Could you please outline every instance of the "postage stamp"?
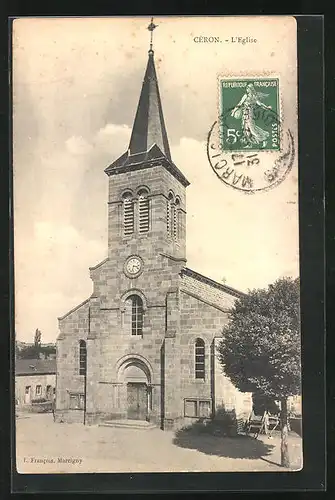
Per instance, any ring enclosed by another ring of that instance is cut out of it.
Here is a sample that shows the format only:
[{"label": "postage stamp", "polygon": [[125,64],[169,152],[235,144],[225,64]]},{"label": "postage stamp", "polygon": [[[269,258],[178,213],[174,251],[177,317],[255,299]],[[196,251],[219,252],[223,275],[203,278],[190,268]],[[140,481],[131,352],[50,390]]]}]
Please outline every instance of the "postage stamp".
[{"label": "postage stamp", "polygon": [[279,82],[279,78],[235,79],[224,79],[219,79],[220,105],[220,116],[225,118],[220,122],[222,150],[241,151],[280,150],[280,129]]},{"label": "postage stamp", "polygon": [[295,147],[294,136],[291,130],[286,127],[281,116],[281,111],[279,87],[279,78],[265,78],[261,77],[245,78],[231,78],[219,77],[219,115],[209,131],[207,143],[207,156],[213,170],[222,182],[233,188],[250,194],[269,190],[282,182],[292,168],[295,156]]}]

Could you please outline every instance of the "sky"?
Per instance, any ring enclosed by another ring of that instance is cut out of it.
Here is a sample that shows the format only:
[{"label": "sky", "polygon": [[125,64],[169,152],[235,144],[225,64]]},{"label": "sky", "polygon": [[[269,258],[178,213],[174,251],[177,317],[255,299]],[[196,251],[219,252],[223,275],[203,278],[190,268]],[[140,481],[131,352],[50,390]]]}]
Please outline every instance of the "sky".
[{"label": "sky", "polygon": [[[13,128],[14,198],[15,327],[18,339],[31,342],[36,328],[42,330],[42,342],[54,342],[58,334],[58,318],[91,295],[92,286],[88,270],[107,256],[107,177],[103,170],[127,149],[147,60],[149,36],[147,29],[149,18],[82,18],[31,19],[14,20],[13,49]],[[206,155],[206,138],[218,112],[218,75],[235,76],[265,76],[274,74],[279,77],[284,118],[292,130],[296,131],[296,43],[294,18],[166,18],[155,19],[158,26],[154,33],[155,61],[165,119],[173,161],[191,183],[187,190],[187,266],[218,281],[243,291],[267,285],[282,276],[299,276],[297,161],[285,181],[271,191],[250,195],[229,188],[219,180],[211,168]],[[200,44],[194,42],[194,36],[248,36],[257,38],[256,44]]]}]

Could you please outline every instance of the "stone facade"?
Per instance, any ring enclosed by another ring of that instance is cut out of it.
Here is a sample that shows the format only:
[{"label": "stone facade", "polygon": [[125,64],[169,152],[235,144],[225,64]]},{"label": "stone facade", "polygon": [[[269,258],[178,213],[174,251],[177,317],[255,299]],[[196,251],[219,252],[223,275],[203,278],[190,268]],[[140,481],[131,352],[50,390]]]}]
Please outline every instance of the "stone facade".
[{"label": "stone facade", "polygon": [[[110,178],[109,215],[109,255],[107,259],[89,270],[94,285],[92,296],[60,320],[60,334],[57,345],[57,418],[69,421],[84,421],[91,424],[106,419],[118,419],[127,418],[127,386],[130,380],[136,383],[136,377],[125,378],[125,370],[136,366],[144,377],[137,376],[147,387],[147,412],[145,417],[163,428],[175,427],[191,421],[200,416],[200,405],[208,406],[208,415],[214,415],[218,406],[241,411],[243,398],[222,373],[216,358],[215,343],[223,326],[227,321],[227,311],[239,295],[237,291],[217,283],[185,267],[185,188],[176,182],[175,178],[161,167],[137,171],[130,177],[125,174]],[[147,187],[150,197],[150,230],[143,236],[135,232],[130,236],[123,236],[122,207],[122,193],[129,188],[134,194],[144,183]],[[128,297],[134,294],[140,296],[143,303],[143,324],[142,335],[131,335],[126,319],[125,304]],[[182,215],[178,239],[167,236],[167,202],[169,192],[178,193]],[[205,379],[195,379],[195,342],[198,337],[205,342]],[[137,277],[131,278],[124,271],[125,262],[133,255],[139,256],[144,265],[142,271]],[[87,348],[87,367],[86,384],[84,375],[79,374],[80,340],[85,340]],[[86,408],[70,408],[70,398],[74,394],[86,395]],[[189,416],[187,405],[196,405],[195,416]]]},{"label": "stone facade", "polygon": [[[108,257],[89,271],[94,286],[92,296],[59,320],[60,332],[57,342],[57,398],[56,419],[66,421],[81,421],[89,424],[108,419],[138,418],[149,420],[164,429],[174,428],[200,417],[212,417],[219,405],[239,412],[251,402],[237,391],[222,373],[216,359],[215,342],[227,320],[227,312],[240,293],[186,268],[186,188],[189,183],[170,158],[152,55],[149,51],[149,60],[132,136],[131,148],[105,170],[109,178],[108,219]],[[126,268],[130,258],[135,264],[135,273]],[[146,144],[147,151],[136,151],[136,144]],[[195,367],[197,339],[201,339],[197,355],[198,374]],[[145,216],[141,215],[142,204],[147,202]],[[149,123],[145,124],[139,117],[144,116]]]}]

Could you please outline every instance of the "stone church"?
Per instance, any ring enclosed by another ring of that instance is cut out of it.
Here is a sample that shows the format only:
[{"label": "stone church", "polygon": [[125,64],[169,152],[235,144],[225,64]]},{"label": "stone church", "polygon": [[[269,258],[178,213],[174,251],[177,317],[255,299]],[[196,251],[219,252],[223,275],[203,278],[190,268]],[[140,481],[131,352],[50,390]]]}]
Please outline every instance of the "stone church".
[{"label": "stone church", "polygon": [[91,424],[114,420],[124,420],[148,422],[163,429],[177,428],[201,418],[213,418],[220,410],[234,412],[238,417],[251,411],[251,395],[239,392],[224,375],[216,355],[216,346],[228,317],[228,311],[241,292],[212,280],[186,267],[186,188],[190,183],[172,160],[162,107],[154,61],[154,53],[151,46],[142,88],[134,121],[129,145],[126,152],[105,169],[109,184],[108,209],[108,257],[90,269],[93,291],[91,296],[59,319],[60,333],[57,342],[56,420],[67,422],[80,422]]}]

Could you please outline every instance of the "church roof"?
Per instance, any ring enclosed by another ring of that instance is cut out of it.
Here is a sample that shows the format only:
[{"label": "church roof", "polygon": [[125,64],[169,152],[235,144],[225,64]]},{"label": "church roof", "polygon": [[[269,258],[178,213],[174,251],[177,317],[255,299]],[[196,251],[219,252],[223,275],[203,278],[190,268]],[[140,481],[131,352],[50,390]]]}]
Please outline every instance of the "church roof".
[{"label": "church roof", "polygon": [[133,126],[128,150],[104,170],[107,175],[114,175],[120,173],[159,165],[163,166],[182,183],[186,187],[190,183],[182,173],[172,161],[166,128],[163,113],[154,61],[154,54],[153,50],[149,50],[149,57]]},{"label": "church roof", "polygon": [[240,298],[245,294],[231,287],[219,283],[186,267],[181,270],[181,290],[211,305],[223,310],[229,310],[233,305],[236,298]]}]

